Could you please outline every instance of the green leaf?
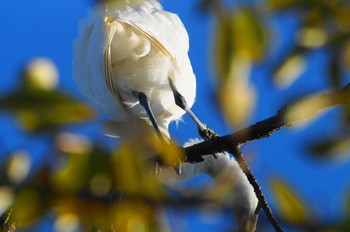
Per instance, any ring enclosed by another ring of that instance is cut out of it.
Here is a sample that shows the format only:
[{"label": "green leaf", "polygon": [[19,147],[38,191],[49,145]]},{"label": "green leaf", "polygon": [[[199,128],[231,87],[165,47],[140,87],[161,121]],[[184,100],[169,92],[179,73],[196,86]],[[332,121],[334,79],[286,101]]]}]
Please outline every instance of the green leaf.
[{"label": "green leaf", "polygon": [[264,56],[266,52],[268,40],[267,31],[264,24],[262,20],[255,11],[251,8],[246,7],[240,9],[233,12],[231,21],[232,25],[232,39],[235,52],[239,54],[238,55],[253,61],[260,61]]},{"label": "green leaf", "polygon": [[63,126],[69,123],[81,123],[90,120],[94,117],[94,113],[92,109],[86,105],[77,101],[71,97],[58,91],[35,90],[22,88],[18,91],[0,100],[0,108],[14,113],[23,129],[32,132],[40,132],[54,129],[59,126]]},{"label": "green leaf", "polygon": [[302,0],[268,0],[267,3],[267,5],[270,9],[275,10],[284,10],[298,5],[301,1]]},{"label": "green leaf", "polygon": [[216,51],[215,57],[217,70],[219,78],[223,79],[224,81],[227,77],[229,72],[229,68],[231,63],[231,58],[233,54],[233,45],[231,39],[232,41],[232,29],[230,23],[230,19],[228,14],[223,13],[223,15],[218,19],[217,26],[217,31],[215,41],[215,53]]},{"label": "green leaf", "polygon": [[242,59],[256,62],[261,60],[266,53],[268,41],[267,31],[261,20],[258,16],[257,13],[250,8],[241,8],[232,12],[223,12],[218,19],[217,26],[217,31],[215,41],[215,58],[218,75],[223,82],[229,77],[232,61],[234,59]]},{"label": "green leaf", "polygon": [[144,152],[140,150],[134,145],[126,142],[123,146],[121,146],[113,156],[113,165],[114,175],[119,192],[124,192],[132,196],[144,196],[148,197],[159,198],[163,196],[164,194],[162,186],[159,180],[155,176],[155,167],[150,166],[142,157]]},{"label": "green leaf", "polygon": [[48,207],[48,199],[44,191],[38,189],[33,187],[27,187],[21,189],[17,195],[15,202],[12,208],[14,210],[12,211],[14,222],[20,227],[26,227],[38,221],[44,214]]},{"label": "green leaf", "polygon": [[[56,167],[56,172],[51,176],[51,180],[55,190],[64,193],[75,193],[81,191],[86,191],[90,190],[94,195],[96,192],[95,185],[99,183],[105,187],[103,187],[105,191],[99,195],[106,195],[111,188],[105,185],[112,185],[112,175],[110,158],[105,151],[97,147],[93,147],[84,151],[80,153],[73,152],[66,151],[61,155],[66,159],[64,164],[60,167]],[[100,180],[102,176],[103,180]]]}]

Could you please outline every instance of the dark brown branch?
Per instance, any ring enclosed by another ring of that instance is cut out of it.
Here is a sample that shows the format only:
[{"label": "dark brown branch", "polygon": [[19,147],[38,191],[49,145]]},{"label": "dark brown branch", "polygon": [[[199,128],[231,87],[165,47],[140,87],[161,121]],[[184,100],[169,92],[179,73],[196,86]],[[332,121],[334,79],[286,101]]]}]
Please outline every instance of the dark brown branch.
[{"label": "dark brown branch", "polygon": [[350,105],[350,83],[343,88],[334,92],[311,96],[312,98],[324,100],[325,104],[316,105],[312,111],[299,115],[293,115],[293,119],[290,121],[286,121],[286,115],[290,108],[300,102],[300,100],[290,105],[286,105],[279,110],[276,115],[266,119],[239,131],[225,136],[216,137],[191,146],[184,149],[188,163],[203,156],[219,152],[228,151],[234,147],[240,147],[245,144],[255,140],[259,140],[270,136],[275,132],[287,126],[292,126],[295,122],[313,117],[314,116],[327,109],[340,105]]}]

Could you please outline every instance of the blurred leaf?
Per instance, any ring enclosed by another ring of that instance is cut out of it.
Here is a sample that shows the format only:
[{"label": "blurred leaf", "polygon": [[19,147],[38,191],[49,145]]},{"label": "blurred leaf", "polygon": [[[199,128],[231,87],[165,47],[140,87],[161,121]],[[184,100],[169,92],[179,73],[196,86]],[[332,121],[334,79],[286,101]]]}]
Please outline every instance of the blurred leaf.
[{"label": "blurred leaf", "polygon": [[[343,209],[345,212],[345,214],[344,214],[347,219],[350,220],[350,191],[348,190],[346,197],[345,202]],[[349,225],[350,227],[350,224]]]},{"label": "blurred leaf", "polygon": [[93,176],[90,183],[90,190],[93,195],[98,197],[102,197],[107,195],[107,194],[111,192],[113,182],[112,181],[112,177],[109,175],[105,173],[101,172]]},{"label": "blurred leaf", "polygon": [[216,56],[215,56],[218,73],[219,74],[218,76],[224,80],[227,76],[229,72],[229,67],[231,63],[231,57],[233,54],[233,46],[231,37],[233,32],[232,31],[230,23],[230,19],[228,14],[224,14],[218,19],[217,26],[217,36],[215,39],[216,47],[215,45]]},{"label": "blurred leaf", "polygon": [[319,26],[312,26],[314,27],[309,26],[305,26],[305,27],[300,28],[297,35],[297,38],[299,45],[304,47],[311,48],[317,48],[322,46],[326,43],[327,39],[327,33],[324,28],[323,28]]},{"label": "blurred leaf", "polygon": [[332,105],[333,99],[331,96],[327,95],[320,95],[317,94],[313,95],[307,96],[289,105],[288,109],[285,115],[285,122],[294,122],[300,120],[307,119],[319,112],[322,109],[326,109],[330,107]]},{"label": "blurred leaf", "polygon": [[131,232],[135,231],[139,232],[156,231],[162,231],[158,225],[159,223],[157,217],[157,212],[156,208],[141,202],[135,201],[123,201],[116,204],[113,211],[114,212],[113,217],[113,228],[116,231],[120,231]]},{"label": "blurred leaf", "polygon": [[220,105],[220,107],[228,123],[232,126],[239,126],[247,122],[254,108],[255,102],[255,90],[253,86],[249,83],[249,78],[252,64],[250,60],[240,56],[235,56],[231,58],[231,63],[229,67],[229,72],[227,76],[225,81],[223,81],[219,87],[218,92],[218,98]]},{"label": "blurred leaf", "polygon": [[126,143],[119,148],[113,157],[113,167],[114,173],[116,180],[116,186],[120,192],[124,192],[132,196],[145,196],[149,197],[158,198],[162,197],[164,194],[161,183],[157,179],[155,176],[155,168],[152,170],[151,168],[142,157],[143,157],[143,151],[138,149],[134,144]]},{"label": "blurred leaf", "polygon": [[270,9],[275,10],[279,10],[288,9],[295,6],[301,2],[301,0],[267,0],[267,5]]},{"label": "blurred leaf", "polygon": [[267,34],[266,29],[261,18],[258,17],[257,13],[250,8],[245,7],[233,12],[232,17],[232,36],[234,48],[235,52],[240,56],[254,61],[258,61],[262,59],[265,54],[267,47]]},{"label": "blurred leaf", "polygon": [[255,88],[246,80],[232,78],[226,82],[226,84],[219,89],[219,102],[225,118],[230,125],[235,126],[240,126],[248,121],[254,108],[255,104]]},{"label": "blurred leaf", "polygon": [[13,210],[12,215],[13,213],[13,218],[16,223],[19,227],[26,227],[34,223],[40,219],[46,211],[48,207],[47,197],[45,196],[45,192],[32,187],[22,188],[17,195],[15,202],[12,208]]},{"label": "blurred leaf", "polygon": [[350,194],[349,190],[347,190],[345,198],[343,201],[342,208],[343,220],[339,227],[338,231],[343,232],[345,232],[350,231]]},{"label": "blurred leaf", "polygon": [[333,48],[331,57],[330,58],[329,66],[328,71],[329,69],[329,77],[331,85],[334,89],[336,89],[340,88],[342,76],[341,72],[342,68],[340,60],[341,58],[340,59],[339,49],[335,47],[336,48]]},{"label": "blurred leaf", "polygon": [[309,151],[314,154],[315,154],[320,157],[338,156],[342,154],[347,155],[349,155],[350,145],[350,138],[346,137],[331,137],[333,138],[328,138],[322,139],[309,145]]},{"label": "blurred leaf", "polygon": [[33,90],[25,89],[20,89],[20,90],[0,100],[0,108],[10,111],[16,114],[18,121],[23,128],[31,132],[37,132],[44,131],[56,128],[58,126],[62,126],[68,123],[78,123],[93,119],[94,114],[92,109],[87,106],[60,92],[56,91]]},{"label": "blurred leaf", "polygon": [[345,68],[350,69],[350,42],[349,42],[345,44],[344,47],[343,51],[342,62]]},{"label": "blurred leaf", "polygon": [[338,7],[341,1],[337,0],[268,0],[268,5],[271,9],[276,10],[292,10],[296,7],[302,8],[300,9],[304,10],[303,15],[304,17],[305,15],[305,10],[313,11],[311,10],[316,10],[321,12],[324,14],[330,14],[332,13],[334,9]]},{"label": "blurred leaf", "polygon": [[6,211],[8,210],[8,209],[13,203],[15,199],[15,193],[14,189],[10,186],[8,186],[2,185],[0,188],[0,215]]},{"label": "blurred leaf", "polygon": [[343,3],[341,7],[337,7],[336,9],[335,16],[335,20],[339,28],[344,32],[349,32],[350,30],[350,3]]},{"label": "blurred leaf", "polygon": [[19,184],[25,180],[28,176],[30,170],[31,164],[31,160],[30,156],[27,152],[20,150],[12,154],[8,160],[6,170],[7,168],[7,174],[10,181],[14,184]]},{"label": "blurred leaf", "polygon": [[26,66],[24,74],[24,84],[26,88],[31,89],[45,90],[48,91],[53,90],[57,87],[58,83],[58,71],[56,66],[53,62],[46,58],[37,58],[32,60],[31,60],[29,64]]},{"label": "blurred leaf", "polygon": [[[53,187],[56,191],[67,193],[74,193],[88,189],[93,190],[94,186],[92,182],[97,175],[102,175],[111,180],[111,175],[110,156],[106,155],[105,151],[96,147],[92,148],[94,149],[89,150],[85,153],[69,153],[65,156],[66,160],[61,167],[56,167],[57,171],[52,175],[52,179]],[[107,194],[110,189],[109,187],[105,192],[103,193]]]},{"label": "blurred leaf", "polygon": [[52,177],[52,180],[56,191],[65,192],[69,192],[90,191],[95,197],[101,197],[105,196],[111,192],[113,183],[111,161],[110,155],[108,154],[96,144],[94,144],[85,137],[67,133],[61,133],[55,138],[57,148],[64,152],[61,158],[66,158],[63,166],[57,168],[57,170]]},{"label": "blurred leaf", "polygon": [[305,60],[304,56],[299,52],[295,52],[286,57],[284,61],[282,63],[278,68],[273,76],[274,83],[279,87],[284,87],[284,88],[288,87],[296,81],[301,75],[304,71],[306,67]]},{"label": "blurred leaf", "polygon": [[295,193],[291,187],[287,185],[284,181],[276,179],[270,183],[272,188],[273,194],[274,192],[276,202],[277,202],[280,213],[283,218],[290,223],[295,224],[302,224],[307,222],[308,215],[307,210],[304,203],[300,197]]},{"label": "blurred leaf", "polygon": [[55,137],[55,146],[61,151],[70,154],[86,154],[92,151],[92,150],[96,144],[93,143],[88,137],[81,135],[65,132],[64,132],[57,134]]},{"label": "blurred leaf", "polygon": [[[108,203],[87,198],[85,199],[77,195],[73,195],[69,196],[60,195],[52,200],[52,208],[58,216],[58,219],[68,219],[64,216],[75,216],[75,219],[78,223],[82,222],[85,226],[91,226],[95,224],[99,224],[99,222],[107,223],[106,217],[108,217],[109,208],[112,207]],[[55,226],[59,226],[60,221],[56,221]]]},{"label": "blurred leaf", "polygon": [[64,214],[58,215],[58,216],[54,224],[55,232],[77,231],[81,231],[82,228],[80,227],[82,226],[80,220],[78,216],[72,213],[66,213]]},{"label": "blurred leaf", "polygon": [[268,40],[266,28],[262,23],[262,20],[258,18],[257,13],[250,8],[241,8],[233,12],[223,12],[218,19],[217,26],[217,36],[215,40],[215,49],[216,53],[215,58],[219,77],[224,80],[227,79],[230,72],[230,67],[232,63],[232,59],[236,59],[238,57],[247,60],[258,61],[262,59],[266,52]]},{"label": "blurred leaf", "polygon": [[163,163],[167,166],[175,166],[180,164],[180,162],[185,162],[185,155],[183,150],[177,146],[173,144],[168,144],[163,142],[158,139],[155,141],[153,141],[153,145],[156,151]]}]

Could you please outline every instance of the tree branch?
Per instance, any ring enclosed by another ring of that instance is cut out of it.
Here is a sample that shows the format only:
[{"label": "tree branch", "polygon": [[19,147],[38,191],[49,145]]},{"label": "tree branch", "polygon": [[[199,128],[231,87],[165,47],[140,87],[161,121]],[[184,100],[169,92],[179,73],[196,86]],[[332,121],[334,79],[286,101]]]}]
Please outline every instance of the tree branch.
[{"label": "tree branch", "polygon": [[308,97],[318,99],[325,102],[324,104],[315,105],[313,110],[309,110],[306,113],[298,115],[293,115],[293,117],[290,121],[286,121],[286,115],[289,111],[291,107],[301,102],[303,99],[295,102],[290,105],[286,105],[283,107],[273,116],[234,133],[219,137],[214,137],[210,139],[183,149],[188,162],[192,162],[203,156],[219,152],[228,151],[235,147],[240,147],[245,144],[255,140],[259,140],[270,136],[275,132],[287,126],[292,126],[295,122],[313,117],[323,111],[338,105],[350,105],[350,83],[343,88],[334,92],[315,95]]},{"label": "tree branch", "polygon": [[[350,101],[350,83],[343,88],[337,91],[318,95],[314,95],[307,97],[295,102],[289,106],[287,104],[283,107],[273,116],[235,133],[220,137],[221,136],[215,136],[205,141],[186,148],[184,148],[187,162],[195,162],[203,156],[225,151],[229,152],[234,155],[240,167],[247,177],[249,182],[253,187],[256,195],[259,201],[259,206],[263,208],[269,220],[276,231],[283,231],[282,229],[274,217],[263,193],[257,181],[245,160],[240,150],[240,147],[245,144],[252,141],[262,139],[270,136],[275,132],[287,126],[292,126],[295,122],[313,117],[322,111],[341,104],[349,105]],[[313,104],[312,110],[308,109],[298,114],[293,114],[289,121],[287,116],[290,111],[290,109],[305,100],[310,100],[311,103],[322,103],[320,104]]]}]

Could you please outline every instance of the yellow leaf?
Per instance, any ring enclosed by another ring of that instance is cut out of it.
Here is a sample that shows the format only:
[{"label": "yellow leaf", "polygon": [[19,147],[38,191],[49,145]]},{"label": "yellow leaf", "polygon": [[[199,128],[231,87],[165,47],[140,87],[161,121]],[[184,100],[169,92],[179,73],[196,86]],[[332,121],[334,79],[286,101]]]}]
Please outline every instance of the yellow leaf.
[{"label": "yellow leaf", "polygon": [[3,186],[0,187],[0,215],[4,212],[13,204],[15,197],[15,192],[13,188],[12,190],[12,187],[3,185]]},{"label": "yellow leaf", "polygon": [[267,48],[268,39],[266,29],[254,11],[249,8],[242,8],[232,12],[223,12],[218,19],[216,27],[215,50],[215,58],[218,74],[221,79],[225,81],[227,79],[230,72],[230,68],[232,61],[236,57],[253,61],[258,61],[263,58]]},{"label": "yellow leaf", "polygon": [[300,197],[294,192],[292,188],[283,181],[275,179],[271,183],[272,190],[275,196],[275,199],[278,205],[278,208],[282,217],[289,222],[293,224],[301,224],[306,222],[308,217],[307,210],[304,203]]},{"label": "yellow leaf", "polygon": [[52,90],[56,88],[58,84],[58,71],[56,66],[53,62],[46,58],[37,58],[30,61],[25,70],[25,85],[29,88],[41,89],[42,90],[48,91]]},{"label": "yellow leaf", "polygon": [[52,179],[53,187],[55,191],[72,193],[72,192],[76,192],[81,190],[88,185],[89,177],[89,162],[90,160],[88,154],[76,154],[72,155],[69,155],[66,162],[63,167],[59,169],[52,175]]},{"label": "yellow leaf", "polygon": [[248,121],[253,110],[255,105],[255,90],[253,86],[248,81],[250,70],[251,65],[249,61],[240,57],[235,58],[237,59],[232,59],[230,70],[229,78],[223,83],[219,90],[219,98],[220,106],[227,122],[232,126],[240,126]]},{"label": "yellow leaf", "polygon": [[72,213],[66,213],[64,214],[58,215],[58,216],[54,224],[55,231],[59,232],[70,231],[79,231],[81,226],[81,224],[80,220],[78,216]]},{"label": "yellow leaf", "polygon": [[298,101],[297,101],[289,106],[288,109],[287,113],[285,115],[285,122],[292,122],[304,119],[307,119],[319,112],[320,109],[325,109],[329,107],[330,106],[333,99],[326,95],[319,95],[315,94],[317,95],[313,95],[305,97]]},{"label": "yellow leaf", "polygon": [[287,87],[289,86],[297,80],[304,71],[306,67],[305,60],[305,59],[302,55],[297,53],[298,54],[293,54],[288,57],[287,58],[280,66],[275,73],[273,79],[276,85],[280,87]]},{"label": "yellow leaf", "polygon": [[217,29],[215,41],[215,58],[217,69],[218,75],[221,79],[225,80],[226,79],[229,72],[229,67],[231,62],[231,58],[233,54],[233,48],[231,36],[232,32],[229,15],[227,14],[223,14],[218,20],[216,27]]},{"label": "yellow leaf", "polygon": [[164,193],[161,184],[155,175],[155,168],[152,170],[150,165],[141,157],[144,157],[144,153],[141,149],[137,149],[137,145],[135,145],[128,143],[123,144],[113,156],[113,166],[114,174],[116,181],[116,187],[120,192],[124,192],[132,196],[144,196],[157,198],[162,197]]},{"label": "yellow leaf", "polygon": [[116,204],[113,210],[113,219],[112,217],[113,228],[115,231],[136,232],[160,231],[160,228],[158,228],[157,216],[157,212],[154,207],[141,202],[135,201],[123,201]]},{"label": "yellow leaf", "polygon": [[328,35],[327,34],[327,33],[323,27],[317,26],[315,27],[304,27],[299,30],[297,35],[297,39],[299,44],[304,47],[312,48],[316,48],[320,47],[326,43]]},{"label": "yellow leaf", "polygon": [[234,47],[235,52],[240,56],[253,61],[258,61],[262,59],[266,52],[268,39],[266,29],[261,20],[256,13],[250,8],[242,8],[233,12],[232,17],[232,39]]},{"label": "yellow leaf", "polygon": [[8,162],[7,169],[7,173],[8,177],[12,183],[16,184],[20,184],[21,183],[26,179],[29,174],[30,169],[32,161],[31,160],[30,153],[29,155],[26,151],[20,150],[11,155],[11,156]]}]

